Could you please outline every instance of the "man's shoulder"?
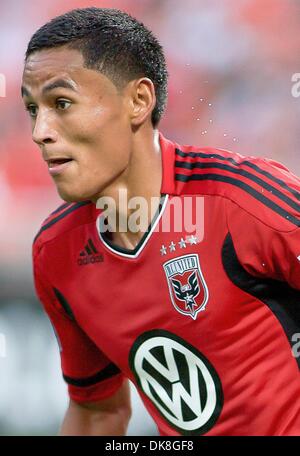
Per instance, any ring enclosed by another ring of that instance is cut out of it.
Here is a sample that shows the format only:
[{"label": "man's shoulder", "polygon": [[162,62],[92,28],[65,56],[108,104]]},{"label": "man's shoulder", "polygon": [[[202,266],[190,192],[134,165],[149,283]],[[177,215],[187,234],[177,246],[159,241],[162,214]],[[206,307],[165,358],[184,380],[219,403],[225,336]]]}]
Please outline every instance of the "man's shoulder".
[{"label": "man's shoulder", "polygon": [[95,218],[95,205],[90,201],[81,201],[83,202],[71,203],[65,203],[61,205],[56,209],[42,222],[41,226],[33,240],[33,253],[38,252],[42,246],[49,242],[59,238],[64,234],[71,231],[81,225],[84,225],[92,222]]},{"label": "man's shoulder", "polygon": [[188,194],[193,194],[217,196],[225,198],[270,226],[280,229],[292,229],[300,226],[300,179],[291,172],[282,164],[274,160],[261,157],[247,156],[232,152],[227,150],[207,147],[203,148],[190,146],[181,146],[175,145],[175,170],[174,174],[176,193],[181,195]]}]

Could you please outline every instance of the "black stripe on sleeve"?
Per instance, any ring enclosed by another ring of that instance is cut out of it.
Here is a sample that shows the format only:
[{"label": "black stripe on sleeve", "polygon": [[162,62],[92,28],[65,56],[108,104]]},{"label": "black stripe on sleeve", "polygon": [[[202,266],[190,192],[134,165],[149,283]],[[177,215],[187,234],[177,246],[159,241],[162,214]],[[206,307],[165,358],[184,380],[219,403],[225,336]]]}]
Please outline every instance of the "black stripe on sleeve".
[{"label": "black stripe on sleeve", "polygon": [[73,313],[71,307],[68,302],[64,296],[58,289],[53,287],[53,290],[57,299],[66,313],[72,321],[76,321]]},{"label": "black stripe on sleeve", "polygon": [[35,242],[42,232],[46,230],[63,218],[68,215],[72,212],[86,205],[91,204],[91,201],[85,201],[77,203],[76,204],[68,209],[58,216],[53,219],[49,222],[44,225],[39,231],[35,237],[33,242]]},{"label": "black stripe on sleeve", "polygon": [[224,161],[227,161],[237,166],[246,166],[254,170],[258,173],[266,177],[279,185],[293,195],[296,199],[300,201],[300,193],[293,188],[287,185],[286,182],[280,179],[251,162],[247,160],[241,162],[237,162],[237,161],[230,157],[225,157],[221,155],[214,153],[208,154],[210,153],[196,152],[184,152],[176,148],[175,152],[177,155],[184,158],[189,157],[194,158],[213,159],[213,158]]},{"label": "black stripe on sleeve", "polygon": [[[282,326],[291,347],[294,346],[293,335],[300,332],[300,291],[294,289],[287,283],[272,279],[254,277],[245,270],[238,259],[230,233],[228,233],[225,239],[222,250],[222,261],[224,269],[231,282],[239,288],[267,305]],[[295,359],[300,370],[300,357]]]},{"label": "black stripe on sleeve", "polygon": [[290,192],[296,199],[300,200],[300,193],[298,192],[294,189],[290,187],[282,180],[273,175],[267,171],[263,170],[255,164],[248,161],[244,161],[242,164],[249,167],[254,170],[280,185],[283,188]]},{"label": "black stripe on sleeve", "polygon": [[298,227],[300,226],[300,220],[294,216],[265,196],[247,184],[240,180],[227,176],[210,173],[206,174],[195,174],[189,175],[175,174],[175,180],[183,182],[194,181],[203,181],[208,180],[221,182],[228,183],[240,188],[248,193],[285,219],[289,221],[293,224]]},{"label": "black stripe on sleeve", "polygon": [[199,168],[201,169],[214,168],[219,169],[231,172],[237,175],[242,176],[256,183],[283,201],[292,208],[300,213],[300,205],[279,190],[273,186],[269,184],[262,179],[252,174],[245,170],[239,168],[235,168],[228,165],[214,162],[199,163],[199,162],[192,163],[176,161],[174,165],[178,168],[191,169]]},{"label": "black stripe on sleeve", "polygon": [[63,374],[63,377],[66,382],[71,385],[79,387],[86,387],[94,385],[100,382],[119,374],[121,372],[119,368],[114,364],[110,363],[103,369],[98,372],[92,376],[83,378],[74,378],[67,376]]},{"label": "black stripe on sleeve", "polygon": [[50,215],[53,215],[59,212],[69,206],[72,203],[65,203],[61,205],[60,205],[57,209],[53,211]]}]

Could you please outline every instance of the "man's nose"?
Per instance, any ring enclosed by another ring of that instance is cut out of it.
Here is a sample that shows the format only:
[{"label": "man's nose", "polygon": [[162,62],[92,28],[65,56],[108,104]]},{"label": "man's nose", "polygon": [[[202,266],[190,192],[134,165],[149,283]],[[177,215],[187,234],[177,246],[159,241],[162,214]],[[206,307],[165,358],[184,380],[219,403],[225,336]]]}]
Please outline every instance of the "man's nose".
[{"label": "man's nose", "polygon": [[53,125],[53,119],[51,119],[51,115],[45,111],[39,110],[37,115],[32,133],[32,137],[33,141],[39,145],[48,144],[54,142],[56,142],[57,138],[57,133]]}]

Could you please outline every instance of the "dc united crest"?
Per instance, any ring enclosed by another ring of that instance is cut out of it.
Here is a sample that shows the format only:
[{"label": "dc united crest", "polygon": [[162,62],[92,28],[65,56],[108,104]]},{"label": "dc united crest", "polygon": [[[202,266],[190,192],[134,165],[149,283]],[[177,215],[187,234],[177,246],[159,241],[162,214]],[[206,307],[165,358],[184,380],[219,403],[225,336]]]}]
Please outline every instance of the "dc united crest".
[{"label": "dc united crest", "polygon": [[167,279],[172,303],[176,310],[182,314],[189,316],[195,320],[199,311],[204,311],[208,300],[208,289],[203,276],[200,265],[198,254],[192,254],[190,255],[186,255],[170,260],[163,265]]}]

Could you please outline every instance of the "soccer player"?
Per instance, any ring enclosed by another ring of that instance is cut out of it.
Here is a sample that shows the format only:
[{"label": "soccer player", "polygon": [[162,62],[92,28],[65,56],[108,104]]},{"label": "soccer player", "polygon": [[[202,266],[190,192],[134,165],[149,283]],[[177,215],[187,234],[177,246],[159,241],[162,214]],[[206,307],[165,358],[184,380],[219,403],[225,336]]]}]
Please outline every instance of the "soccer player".
[{"label": "soccer player", "polygon": [[[52,323],[59,341],[63,376],[68,385],[70,404],[61,428],[62,435],[125,435],[130,415],[129,379],[135,384],[161,435],[296,435],[300,433],[300,385],[298,348],[300,335],[300,181],[281,164],[261,158],[246,157],[222,150],[176,144],[164,137],[158,129],[167,98],[167,73],[163,51],[158,41],[144,25],[123,12],[111,9],[90,8],[74,10],[54,19],[39,29],[30,40],[26,53],[22,93],[32,124],[32,138],[39,147],[60,196],[65,202],[44,221],[33,242],[34,277],[37,293]],[[191,215],[197,220],[194,224],[185,224]]]}]

